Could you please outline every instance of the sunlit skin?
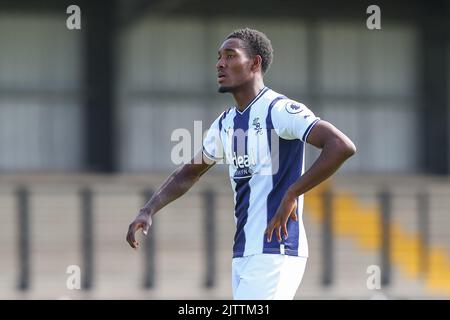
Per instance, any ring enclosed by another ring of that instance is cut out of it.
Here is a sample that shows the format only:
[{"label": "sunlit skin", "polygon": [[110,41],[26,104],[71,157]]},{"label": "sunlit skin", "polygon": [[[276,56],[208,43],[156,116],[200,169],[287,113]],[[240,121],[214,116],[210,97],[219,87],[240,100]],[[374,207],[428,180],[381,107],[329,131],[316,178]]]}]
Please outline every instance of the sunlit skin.
[{"label": "sunlit skin", "polygon": [[[271,242],[274,232],[278,241],[282,242],[282,236],[288,238],[287,225],[289,219],[296,221],[298,218],[296,214],[297,198],[330,177],[344,162],[356,152],[356,147],[348,137],[327,121],[320,120],[313,128],[307,138],[307,143],[321,149],[321,153],[309,169],[291,185],[282,200],[277,211],[265,230],[267,241]],[[218,91],[222,93],[228,92],[232,94],[236,103],[236,107],[242,112],[264,87],[263,74],[261,67],[262,59],[261,55],[250,56],[245,46],[245,42],[239,39],[234,38],[223,41],[218,51],[217,72]],[[141,229],[146,235],[152,223],[152,216],[165,206],[184,194],[213,166],[214,162],[210,160],[200,150],[190,162],[176,169],[158,189],[149,201],[140,210],[136,218],[129,226],[126,240],[132,248],[136,248],[140,245],[135,238],[135,233]]]}]

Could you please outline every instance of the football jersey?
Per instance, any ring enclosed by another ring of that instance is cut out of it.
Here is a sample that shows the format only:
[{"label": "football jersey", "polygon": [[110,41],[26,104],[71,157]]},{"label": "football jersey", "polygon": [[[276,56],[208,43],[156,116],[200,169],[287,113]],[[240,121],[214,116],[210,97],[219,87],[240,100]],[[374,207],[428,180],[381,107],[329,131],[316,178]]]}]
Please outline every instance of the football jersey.
[{"label": "football jersey", "polygon": [[233,249],[233,257],[239,257],[262,253],[301,256],[308,257],[308,246],[302,218],[303,204],[303,195],[299,196],[297,210],[298,221],[288,220],[288,238],[279,243],[275,234],[269,243],[264,233],[268,224],[276,212],[288,188],[303,174],[305,165],[304,144],[313,126],[320,120],[303,104],[290,99],[268,88],[264,87],[242,112],[234,106],[223,112],[212,124],[203,141],[203,154],[217,163],[229,164],[229,175],[234,195],[234,218],[236,225]]}]

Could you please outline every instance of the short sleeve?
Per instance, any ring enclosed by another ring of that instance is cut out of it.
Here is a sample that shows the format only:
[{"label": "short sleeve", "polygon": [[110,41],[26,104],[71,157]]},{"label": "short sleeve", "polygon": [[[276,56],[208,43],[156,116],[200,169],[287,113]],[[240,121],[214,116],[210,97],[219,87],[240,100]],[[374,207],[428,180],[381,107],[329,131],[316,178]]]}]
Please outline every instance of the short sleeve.
[{"label": "short sleeve", "polygon": [[220,135],[220,126],[219,124],[222,118],[223,112],[212,124],[206,134],[203,140],[203,152],[206,157],[210,159],[215,161],[219,161],[223,159],[224,155],[223,146]]},{"label": "short sleeve", "polygon": [[316,117],[312,111],[303,104],[289,99],[283,99],[275,104],[271,111],[272,124],[277,134],[282,138],[288,140],[300,139],[300,140],[305,142],[310,132],[314,126],[321,118]]}]

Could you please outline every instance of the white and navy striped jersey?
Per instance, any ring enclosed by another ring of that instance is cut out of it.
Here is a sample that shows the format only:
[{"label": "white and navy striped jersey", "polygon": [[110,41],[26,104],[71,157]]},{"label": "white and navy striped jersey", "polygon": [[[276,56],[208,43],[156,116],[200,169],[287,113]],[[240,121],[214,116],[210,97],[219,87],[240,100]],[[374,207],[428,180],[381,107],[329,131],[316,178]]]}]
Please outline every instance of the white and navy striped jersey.
[{"label": "white and navy striped jersey", "polygon": [[297,222],[290,219],[287,226],[289,236],[280,243],[274,235],[270,244],[264,234],[269,222],[275,214],[286,191],[304,172],[304,144],[310,131],[319,120],[306,106],[277,93],[265,86],[242,112],[233,107],[223,112],[212,124],[203,142],[203,154],[219,163],[229,163],[229,174],[234,193],[236,233],[234,238],[233,257],[239,257],[263,253],[273,253],[307,257],[308,253],[307,240],[302,220],[303,202],[303,195],[298,198]]}]

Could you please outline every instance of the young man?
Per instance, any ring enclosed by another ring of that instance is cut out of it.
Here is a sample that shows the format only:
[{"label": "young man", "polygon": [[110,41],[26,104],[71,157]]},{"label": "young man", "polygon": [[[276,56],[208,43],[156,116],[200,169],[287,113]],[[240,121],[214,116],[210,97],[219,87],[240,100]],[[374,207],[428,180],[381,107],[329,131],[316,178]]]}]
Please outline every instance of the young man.
[{"label": "young man", "polygon": [[[143,208],[129,227],[127,240],[131,247],[136,248],[135,233],[141,228],[146,235],[154,214],[169,203],[184,194],[209,169],[217,162],[228,162],[231,183],[234,191],[236,232],[234,239],[232,270],[233,299],[293,299],[302,279],[308,255],[307,241],[302,220],[303,194],[329,177],[340,167],[342,163],[356,152],[355,146],[350,139],[328,122],[319,119],[304,105],[277,93],[264,85],[263,76],[271,64],[273,53],[270,41],[262,32],[246,28],[234,31],[228,36],[219,48],[217,66],[219,93],[231,92],[237,105],[222,113],[213,123],[203,143],[203,150],[196,155],[189,164],[183,165],[174,171]],[[304,145],[305,141],[323,150],[309,170],[304,173]]]}]

